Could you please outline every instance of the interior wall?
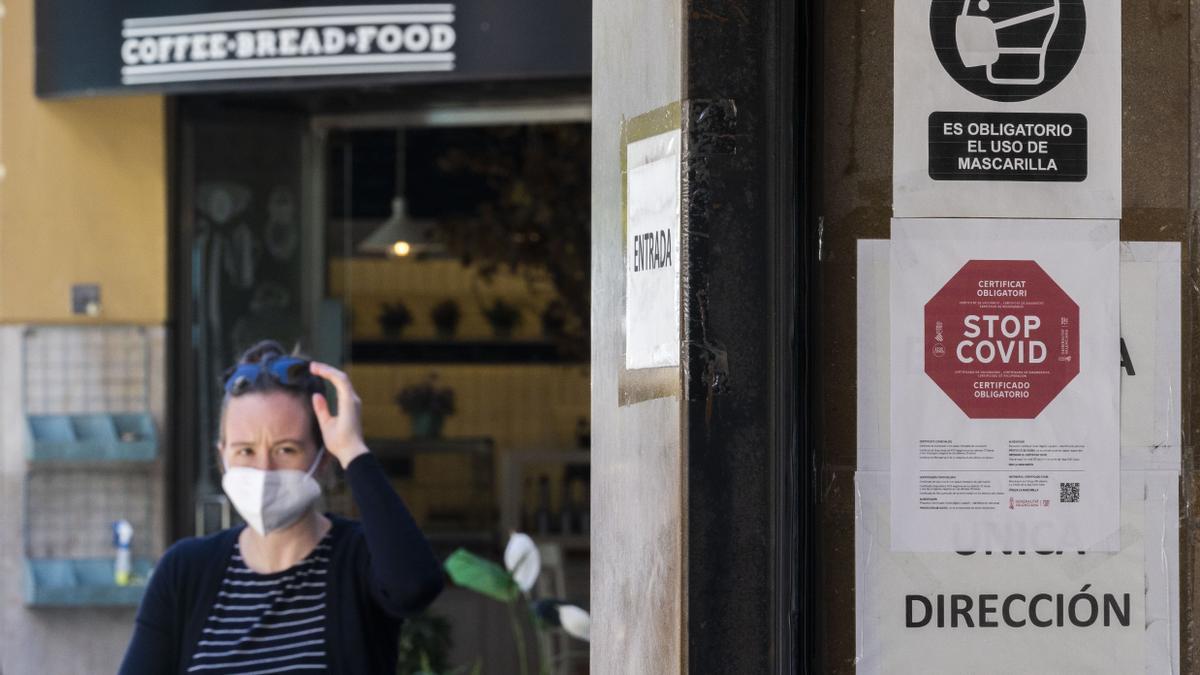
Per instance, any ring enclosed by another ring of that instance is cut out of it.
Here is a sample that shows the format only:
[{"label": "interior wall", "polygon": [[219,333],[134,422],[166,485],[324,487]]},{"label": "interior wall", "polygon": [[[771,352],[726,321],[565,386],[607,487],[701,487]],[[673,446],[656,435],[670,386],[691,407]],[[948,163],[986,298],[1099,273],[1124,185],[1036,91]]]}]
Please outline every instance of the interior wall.
[{"label": "interior wall", "polygon": [[[362,409],[364,432],[368,438],[411,438],[411,420],[393,400],[401,388],[424,380],[432,372],[437,373],[439,385],[455,390],[456,412],[445,419],[444,436],[448,438],[489,438],[494,445],[494,489],[502,489],[500,467],[506,454],[522,452],[568,452],[576,449],[576,423],[590,413],[587,365],[489,364],[471,365],[447,364],[351,364],[347,370],[363,403]],[[462,505],[476,497],[470,484],[469,461],[464,457],[418,457],[414,466],[414,476],[439,476],[437,484],[423,484],[421,480],[407,481],[400,486],[407,504],[421,523],[431,508]],[[550,480],[551,510],[558,510],[564,465],[560,463],[532,463],[525,467],[526,475],[547,475]],[[444,479],[456,481],[457,489],[449,489]]]},{"label": "interior wall", "polygon": [[4,169],[0,185],[0,322],[47,322],[96,321],[71,315],[70,292],[73,283],[100,284],[103,322],[163,323],[167,315],[167,212],[165,124],[164,98],[160,96],[110,97],[47,101],[34,96],[34,0],[15,0],[5,3],[0,35],[0,157]]},{"label": "interior wall", "polygon": [[[594,673],[617,675],[632,673],[681,673],[685,667],[682,531],[684,527],[680,403],[678,395],[624,406],[618,405],[618,371],[623,362],[624,267],[623,262],[621,128],[624,121],[681,99],[684,4],[673,0],[615,0],[593,3],[592,224],[592,477],[591,668]],[[697,664],[702,672],[714,664]]]},{"label": "interior wall", "polygon": [[[445,419],[444,435],[453,438],[489,438],[495,446],[495,486],[501,490],[500,470],[504,456],[517,452],[555,452],[576,450],[580,420],[587,424],[590,391],[589,370],[587,363],[521,362],[495,363],[372,363],[352,363],[347,367],[362,400],[364,432],[368,438],[409,438],[412,432],[411,418],[402,412],[395,399],[403,388],[436,376],[438,386],[454,390],[456,412]],[[557,296],[547,280],[532,283],[521,273],[500,272],[488,282],[480,278],[473,267],[465,267],[455,259],[403,260],[376,258],[334,258],[329,267],[329,293],[346,301],[353,340],[378,340],[385,337],[377,318],[384,303],[404,302],[414,319],[395,340],[437,340],[451,346],[455,340],[484,342],[496,340],[481,307],[500,298],[520,309],[521,321],[508,339],[518,343],[544,341],[540,310]],[[461,484],[457,491],[448,491],[445,484],[423,485],[421,480],[407,481],[401,486],[408,504],[420,523],[431,507],[463,503],[471,498],[467,460],[459,456],[459,466],[413,468],[416,475],[458,475]],[[437,303],[447,300],[457,302],[461,319],[453,337],[439,339],[430,312]],[[558,508],[564,464],[539,463],[526,466],[527,475],[550,477],[551,508]]]},{"label": "interior wall", "polygon": [[456,259],[436,259],[423,261],[360,257],[352,258],[337,257],[330,260],[328,275],[328,292],[330,296],[346,299],[351,323],[350,329],[355,339],[380,339],[384,334],[377,318],[384,303],[402,302],[411,312],[413,320],[399,337],[403,339],[433,339],[437,331],[430,312],[440,301],[451,300],[459,306],[460,320],[453,339],[470,340],[491,339],[494,334],[482,310],[497,300],[502,300],[516,307],[520,314],[519,324],[512,331],[512,339],[540,339],[542,335],[541,313],[545,306],[558,297],[548,276],[520,270],[511,273],[506,269],[485,280],[473,267],[465,267]]}]

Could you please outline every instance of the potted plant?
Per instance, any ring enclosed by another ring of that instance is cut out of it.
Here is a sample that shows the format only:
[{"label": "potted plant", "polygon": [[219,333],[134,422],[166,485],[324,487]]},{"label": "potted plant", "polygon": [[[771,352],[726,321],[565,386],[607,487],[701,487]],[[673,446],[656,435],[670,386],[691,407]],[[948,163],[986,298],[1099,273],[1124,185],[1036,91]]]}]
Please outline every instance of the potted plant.
[{"label": "potted plant", "polygon": [[474,210],[440,219],[435,236],[447,246],[447,250],[486,280],[505,270],[527,269],[545,272],[536,276],[538,285],[549,279],[557,296],[563,299],[569,316],[564,337],[556,341],[563,357],[585,362],[590,358],[589,335],[591,288],[591,177],[589,167],[591,136],[586,124],[541,124],[537,125],[483,127],[448,140],[439,146],[438,174],[450,180],[466,179],[484,183],[490,188]]},{"label": "potted plant", "polygon": [[513,532],[504,551],[504,567],[461,548],[452,553],[443,566],[453,582],[457,585],[498,601],[507,605],[518,658],[518,673],[528,675],[532,672],[526,650],[523,623],[520,613],[525,612],[532,621],[538,648],[537,673],[547,675],[551,672],[551,656],[547,637],[550,630],[561,630],[570,636],[585,641],[590,641],[590,615],[586,610],[575,604],[556,598],[533,598],[532,592],[541,570],[541,557],[535,542],[525,533]]},{"label": "potted plant", "polygon": [[431,317],[439,338],[448,339],[455,335],[461,316],[458,303],[451,299],[446,299],[434,306],[431,311]]},{"label": "potted plant", "polygon": [[450,387],[437,387],[437,375],[432,373],[426,381],[403,388],[396,396],[395,400],[404,412],[411,416],[413,438],[428,439],[440,437],[445,417],[455,412],[455,393]]},{"label": "potted plant", "polygon": [[401,301],[390,303],[383,303],[377,319],[383,333],[386,337],[393,338],[399,337],[405,328],[413,322],[413,316],[405,303]]},{"label": "potted plant", "polygon": [[569,314],[566,304],[561,300],[556,299],[548,303],[541,313],[541,319],[543,334],[548,339],[562,339],[566,333],[566,326]]},{"label": "potted plant", "polygon": [[412,675],[425,672],[442,673],[447,670],[451,645],[451,623],[444,617],[427,611],[405,619],[401,629],[398,644],[398,656],[397,675]]},{"label": "potted plant", "polygon": [[511,337],[513,331],[521,322],[522,318],[518,307],[502,299],[497,299],[483,310],[483,314],[493,329],[494,335],[499,338],[506,338]]}]

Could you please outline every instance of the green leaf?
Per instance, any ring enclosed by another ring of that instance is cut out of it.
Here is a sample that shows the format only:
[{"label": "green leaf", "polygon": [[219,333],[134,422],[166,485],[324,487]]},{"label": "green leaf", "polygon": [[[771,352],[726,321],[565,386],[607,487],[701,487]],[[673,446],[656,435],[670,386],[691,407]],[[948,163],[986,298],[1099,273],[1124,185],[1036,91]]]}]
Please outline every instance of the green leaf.
[{"label": "green leaf", "polygon": [[482,671],[482,663],[478,657],[468,671],[467,666],[458,666],[444,674],[446,675],[481,675]]},{"label": "green leaf", "polygon": [[510,602],[518,596],[519,589],[512,577],[502,566],[460,548],[453,553],[444,563],[444,567],[455,584],[472,590],[502,602]]}]

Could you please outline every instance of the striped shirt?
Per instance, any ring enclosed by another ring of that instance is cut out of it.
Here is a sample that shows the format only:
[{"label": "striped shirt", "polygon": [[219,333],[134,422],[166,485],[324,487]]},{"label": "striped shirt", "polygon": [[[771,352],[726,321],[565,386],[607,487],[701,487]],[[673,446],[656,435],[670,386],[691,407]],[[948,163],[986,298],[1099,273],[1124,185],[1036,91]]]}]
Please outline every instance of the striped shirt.
[{"label": "striped shirt", "polygon": [[213,606],[204,626],[199,644],[188,668],[188,673],[254,675],[322,671],[326,671],[326,593],[331,537],[328,532],[315,549],[300,562],[281,572],[261,574],[247,568],[236,543]]}]

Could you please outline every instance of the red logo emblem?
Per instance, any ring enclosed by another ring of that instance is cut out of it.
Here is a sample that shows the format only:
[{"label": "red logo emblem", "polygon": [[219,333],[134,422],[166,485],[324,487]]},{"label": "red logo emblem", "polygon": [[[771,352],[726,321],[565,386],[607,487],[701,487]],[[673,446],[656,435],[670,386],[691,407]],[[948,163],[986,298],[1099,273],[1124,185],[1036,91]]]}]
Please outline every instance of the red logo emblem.
[{"label": "red logo emblem", "polygon": [[1007,260],[973,260],[964,265],[925,305],[925,373],[972,419],[1033,419],[1079,374],[1079,307],[1035,261]]}]

